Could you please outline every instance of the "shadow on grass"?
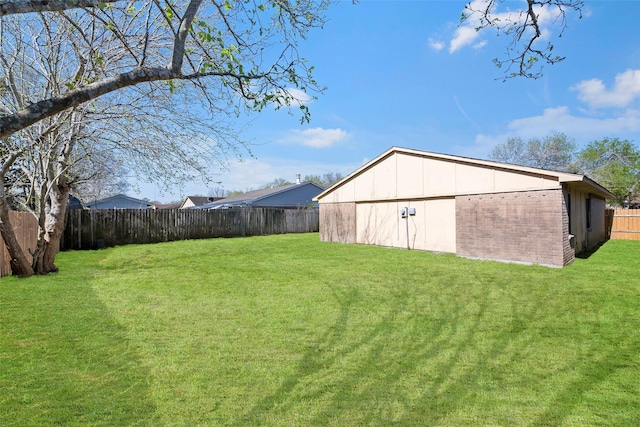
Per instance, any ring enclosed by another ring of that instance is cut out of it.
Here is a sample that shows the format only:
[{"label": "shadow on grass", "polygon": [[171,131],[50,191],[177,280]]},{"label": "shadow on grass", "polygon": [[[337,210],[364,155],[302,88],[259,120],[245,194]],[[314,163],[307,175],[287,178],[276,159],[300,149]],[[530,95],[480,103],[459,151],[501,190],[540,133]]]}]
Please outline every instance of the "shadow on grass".
[{"label": "shadow on grass", "polygon": [[[247,413],[236,425],[259,425],[279,414],[295,410],[294,406],[301,400],[322,402],[317,412],[303,419],[313,425],[344,424],[342,410],[352,411],[359,404],[358,419],[349,420],[354,425],[386,425],[397,423],[402,425],[436,423],[474,395],[473,384],[478,381],[484,367],[482,360],[472,369],[460,369],[469,346],[473,346],[478,325],[487,307],[486,301],[479,301],[469,325],[468,309],[461,304],[454,311],[434,313],[428,319],[423,312],[416,319],[406,312],[412,309],[412,298],[408,290],[398,290],[390,304],[390,310],[381,316],[375,324],[363,330],[363,334],[352,339],[349,330],[352,313],[359,300],[358,292],[347,288],[334,288],[334,296],[340,306],[340,312],[334,323],[303,356],[294,375],[284,380],[278,391],[266,397]],[[502,353],[509,343],[500,340],[483,356],[489,360]],[[339,366],[345,366],[348,360],[358,360],[353,367],[337,373]],[[406,409],[398,411],[398,406]]]},{"label": "shadow on grass", "polygon": [[589,249],[584,250],[576,254],[575,257],[579,259],[587,259],[589,258],[599,250],[608,240],[608,239],[601,242],[593,247]]},{"label": "shadow on grass", "polygon": [[80,284],[76,286],[52,281],[50,277],[45,282],[36,278],[9,283],[5,278],[0,289],[0,322],[2,326],[0,357],[2,368],[0,375],[0,426],[53,425],[147,425],[151,423],[156,409],[148,397],[148,374],[126,337],[124,332],[97,297],[89,285]]},{"label": "shadow on grass", "polygon": [[[300,420],[296,425],[396,425],[479,424],[511,425],[524,422],[539,425],[559,425],[570,416],[586,392],[594,388],[612,374],[622,362],[615,357],[615,351],[592,347],[576,369],[576,379],[557,389],[551,387],[548,379],[537,378],[519,363],[523,359],[535,359],[541,345],[537,333],[521,333],[535,327],[531,321],[546,313],[542,305],[522,304],[519,296],[512,294],[510,307],[496,307],[492,298],[481,290],[469,298],[462,298],[457,306],[430,312],[418,309],[411,289],[397,289],[388,304],[388,310],[356,333],[356,311],[363,308],[360,292],[347,286],[334,286],[332,295],[339,304],[339,312],[332,324],[302,356],[294,374],[283,380],[278,390],[260,401],[236,421],[235,425],[278,425],[277,419]],[[530,415],[511,415],[516,404],[528,405],[527,388],[541,385],[552,388],[553,398],[547,395],[537,396],[536,408],[526,408]],[[487,323],[488,311],[504,310],[503,323]],[[518,389],[520,395],[510,402],[504,388]],[[524,373],[521,380],[510,371],[514,365]],[[310,413],[295,415],[299,408],[306,408]]]},{"label": "shadow on grass", "polygon": [[[574,417],[575,425],[638,425],[640,417],[637,412],[639,400],[636,387],[624,396],[614,395],[615,403],[610,396],[598,396],[594,398],[599,387],[604,385],[604,390],[611,387],[604,384],[624,370],[637,372],[636,367],[629,366],[629,359],[621,354],[620,347],[634,346],[636,353],[640,348],[640,343],[629,339],[622,339],[610,347],[609,351],[602,351],[587,355],[574,367],[575,373],[575,379],[556,391],[550,404],[547,405],[546,409],[530,422],[531,426],[544,426],[567,425],[566,420]],[[612,410],[611,406],[621,404],[620,400],[628,400],[627,405],[636,408],[635,414],[623,413]],[[581,422],[581,414],[576,414],[576,410],[580,408],[588,408],[593,407],[587,410],[595,420],[587,423]]]}]

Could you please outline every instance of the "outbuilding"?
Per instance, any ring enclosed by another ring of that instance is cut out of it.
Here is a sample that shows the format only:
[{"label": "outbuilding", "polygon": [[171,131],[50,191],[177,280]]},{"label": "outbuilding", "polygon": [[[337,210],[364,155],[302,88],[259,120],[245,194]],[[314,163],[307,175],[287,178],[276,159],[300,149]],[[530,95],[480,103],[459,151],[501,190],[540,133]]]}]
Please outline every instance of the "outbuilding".
[{"label": "outbuilding", "polygon": [[605,218],[606,199],[613,196],[609,191],[584,175],[552,171],[496,162],[396,147],[392,147],[317,196],[320,212],[320,237],[322,241],[366,244],[452,253],[465,257],[537,264],[560,267],[572,263],[577,253],[592,249],[606,239]]}]

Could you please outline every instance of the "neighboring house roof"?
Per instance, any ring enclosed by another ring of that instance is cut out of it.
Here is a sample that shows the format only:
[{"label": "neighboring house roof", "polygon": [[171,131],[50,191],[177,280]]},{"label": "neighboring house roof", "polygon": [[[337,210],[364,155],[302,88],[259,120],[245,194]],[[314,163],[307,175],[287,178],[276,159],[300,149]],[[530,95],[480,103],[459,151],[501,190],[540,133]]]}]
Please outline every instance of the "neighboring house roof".
[{"label": "neighboring house roof", "polygon": [[196,206],[200,206],[217,201],[218,200],[222,199],[222,197],[198,196],[187,196],[179,207],[180,209]]},{"label": "neighboring house roof", "polygon": [[177,209],[181,207],[181,203],[171,203],[167,204],[155,203],[151,206],[152,209],[165,210],[173,209]]},{"label": "neighboring house roof", "polygon": [[402,154],[427,158],[494,169],[497,170],[508,171],[544,177],[554,178],[561,183],[570,183],[577,188],[585,188],[590,192],[604,198],[610,198],[614,197],[612,193],[596,182],[584,175],[554,171],[492,161],[435,153],[412,149],[403,148],[394,146],[383,153],[319,194],[314,200],[319,200],[389,157],[394,154]]},{"label": "neighboring house roof", "polygon": [[80,209],[84,209],[85,207],[80,199],[71,194],[69,194],[68,199],[68,204],[67,209],[72,210]]},{"label": "neighboring house roof", "polygon": [[245,206],[268,207],[302,207],[314,204],[313,199],[324,190],[323,188],[312,182],[305,182],[298,184],[292,184],[278,187],[256,190],[225,198],[197,207],[205,209],[218,208],[222,206]]},{"label": "neighboring house roof", "polygon": [[114,196],[99,200],[85,203],[86,206],[91,209],[145,209],[153,205],[151,202],[127,196],[123,194],[119,194]]}]

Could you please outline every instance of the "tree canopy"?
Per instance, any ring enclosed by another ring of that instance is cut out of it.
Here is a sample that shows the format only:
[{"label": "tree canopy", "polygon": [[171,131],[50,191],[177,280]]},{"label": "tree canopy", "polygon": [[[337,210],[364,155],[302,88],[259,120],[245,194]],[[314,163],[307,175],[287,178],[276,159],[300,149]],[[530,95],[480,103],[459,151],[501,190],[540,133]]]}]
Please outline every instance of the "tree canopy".
[{"label": "tree canopy", "polygon": [[640,195],[640,150],[630,141],[617,138],[606,138],[589,143],[577,156],[576,166],[581,172],[589,176],[607,188],[615,196],[614,204],[621,207],[626,207]]},{"label": "tree canopy", "polygon": [[615,197],[610,203],[617,206],[626,207],[640,196],[640,150],[633,142],[616,138],[607,138],[590,142],[581,150],[577,151],[574,141],[562,133],[555,133],[541,139],[535,138],[531,139],[525,143],[522,139],[517,137],[509,138],[506,142],[495,147],[490,157],[494,160],[527,166],[581,174],[588,176],[609,190]]}]

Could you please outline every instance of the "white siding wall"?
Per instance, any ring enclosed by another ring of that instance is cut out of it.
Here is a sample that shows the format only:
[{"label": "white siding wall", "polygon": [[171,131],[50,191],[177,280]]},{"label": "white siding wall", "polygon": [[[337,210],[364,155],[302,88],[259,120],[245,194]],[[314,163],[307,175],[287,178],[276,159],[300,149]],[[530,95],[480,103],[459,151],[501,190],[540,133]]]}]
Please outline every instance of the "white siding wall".
[{"label": "white siding wall", "polygon": [[[378,202],[374,203],[360,203],[356,205],[356,215],[357,243],[403,248],[407,248],[407,230],[410,249],[416,249],[455,253],[456,248],[455,211],[455,199],[439,199],[435,200]],[[416,215],[410,216],[406,219],[401,217],[400,212],[403,207],[411,207],[416,209]]]},{"label": "white siding wall", "polygon": [[446,199],[442,200],[431,200],[425,202],[424,220],[425,222],[425,250],[456,253],[456,225],[455,220],[456,214],[455,210],[456,206],[455,199]]},{"label": "white siding wall", "polygon": [[434,159],[422,158],[422,174],[424,182],[425,195],[432,196],[455,195],[456,191],[456,181],[455,177],[456,173],[456,163],[439,161]]}]

